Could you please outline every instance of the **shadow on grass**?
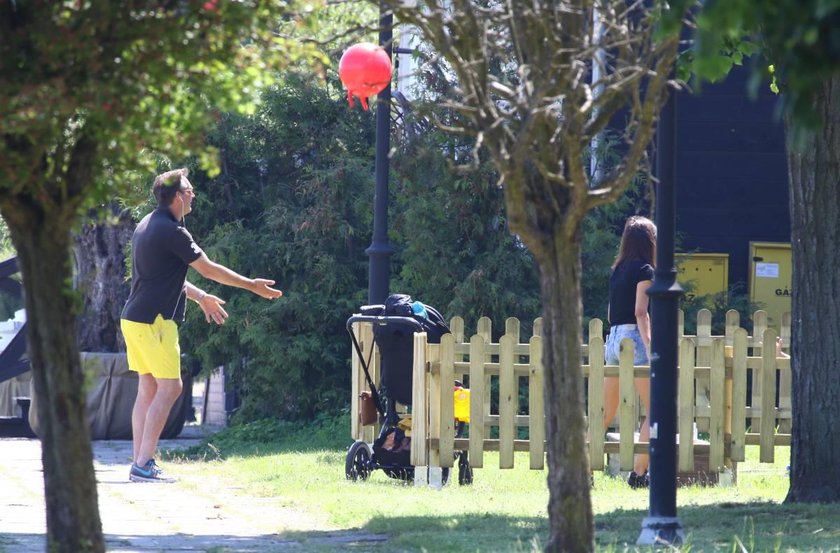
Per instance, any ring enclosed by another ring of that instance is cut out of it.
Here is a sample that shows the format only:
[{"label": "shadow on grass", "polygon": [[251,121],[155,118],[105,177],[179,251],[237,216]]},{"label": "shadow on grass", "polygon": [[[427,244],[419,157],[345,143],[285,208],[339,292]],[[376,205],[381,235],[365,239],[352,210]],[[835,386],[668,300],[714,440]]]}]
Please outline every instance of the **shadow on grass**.
[{"label": "shadow on grass", "polygon": [[[301,532],[284,534],[289,538],[324,551],[359,550],[378,552],[460,552],[464,551],[525,553],[542,551],[548,537],[548,520],[543,517],[487,516],[446,517],[420,516],[374,517],[360,529],[337,532]],[[686,535],[686,542],[680,550],[694,552],[751,552],[776,551],[827,552],[840,550],[840,505],[783,505],[768,502],[742,504],[730,503],[682,507],[677,512]],[[642,520],[649,514],[644,510],[619,510],[596,516],[596,550],[600,552],[623,552],[650,551],[654,548],[634,545],[641,531]]]},{"label": "shadow on grass", "polygon": [[[541,551],[543,541],[548,529],[547,520],[542,517],[516,517],[492,515],[480,516],[466,515],[462,517],[410,516],[380,516],[372,518],[369,522],[357,530],[360,536],[382,536],[380,543],[368,541],[363,544],[365,551],[384,552],[444,552],[458,553],[466,551],[497,552],[522,552]],[[336,533],[298,532],[285,535],[308,545],[328,545],[336,539],[327,540],[322,538]],[[352,539],[353,533],[339,532],[348,540]],[[348,543],[344,543],[345,550],[352,550]]]},{"label": "shadow on grass", "polygon": [[[246,536],[225,534],[112,534],[107,533],[103,535],[107,551],[111,553],[132,553],[140,551],[185,551],[213,553],[274,553],[305,550],[314,552],[321,551],[325,552],[353,550],[368,550],[388,540],[388,536],[371,534],[358,531],[338,531],[334,532],[319,532]],[[46,537],[42,534],[0,534],[0,553],[33,553],[46,550]]]},{"label": "shadow on grass", "polygon": [[[750,503],[722,503],[700,506],[685,506],[678,508],[677,514],[685,532],[687,549],[693,552],[718,551],[811,551],[816,552],[837,551],[840,541],[840,505],[793,505],[768,502]],[[642,521],[649,513],[644,510],[617,510],[596,517],[596,541],[599,547],[619,551],[636,549],[634,544],[640,533]]]}]

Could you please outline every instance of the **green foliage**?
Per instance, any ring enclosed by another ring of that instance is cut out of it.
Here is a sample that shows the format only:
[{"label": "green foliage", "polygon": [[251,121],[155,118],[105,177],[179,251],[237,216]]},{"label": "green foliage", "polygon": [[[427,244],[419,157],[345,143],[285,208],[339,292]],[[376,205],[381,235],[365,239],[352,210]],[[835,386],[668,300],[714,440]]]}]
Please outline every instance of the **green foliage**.
[{"label": "green foliage", "polygon": [[[728,36],[720,38],[715,55],[707,55],[701,52],[705,47],[705,43],[701,41],[710,39],[698,38],[694,48],[688,49],[681,52],[677,64],[677,74],[681,81],[689,82],[696,76],[712,82],[717,82],[722,80],[727,76],[734,66],[741,66],[754,55],[760,53],[760,45],[746,37],[737,37]],[[697,85],[701,84],[695,79],[693,84]]]},{"label": "green foliage", "polygon": [[723,335],[725,330],[725,319],[727,311],[735,309],[740,315],[740,326],[751,332],[752,328],[752,318],[755,311],[761,308],[760,304],[751,301],[749,296],[746,292],[742,283],[738,283],[725,292],[694,297],[689,301],[685,296],[681,299],[680,306],[684,314],[685,334],[696,334],[697,313],[702,309],[709,309],[712,314],[712,334]]},{"label": "green foliage", "polygon": [[759,48],[764,59],[754,62],[754,83],[765,82],[771,79],[782,93],[780,100],[785,111],[806,127],[818,124],[817,115],[813,110],[813,96],[826,78],[840,71],[840,3],[835,0],[778,0],[771,2],[760,0],[715,0],[706,2],[698,15],[693,70],[700,78],[715,80],[725,75],[732,63],[740,63],[742,56],[752,55]]},{"label": "green foliage", "polygon": [[199,310],[191,309],[183,331],[184,347],[201,358],[205,367],[231,363],[232,379],[244,399],[241,420],[273,416],[293,419],[310,417],[322,410],[332,411],[347,403],[349,392],[349,347],[344,322],[364,301],[363,287],[367,266],[364,251],[371,226],[373,141],[372,117],[366,113],[348,111],[345,103],[329,98],[328,91],[302,79],[293,78],[266,91],[262,107],[253,117],[225,116],[210,139],[221,151],[223,173],[213,180],[196,175],[197,204],[188,224],[211,258],[246,275],[272,277],[286,294],[280,301],[268,303],[248,293],[202,282],[202,286],[225,299],[232,318],[223,327],[207,326]]},{"label": "green foliage", "polygon": [[470,150],[473,145],[430,128],[413,136],[392,160],[394,176],[392,199],[397,214],[392,226],[398,248],[393,260],[400,272],[390,288],[408,293],[440,310],[447,319],[456,315],[464,317],[467,329],[474,328],[479,317],[486,316],[502,329],[505,318],[518,317],[526,326],[542,313],[536,269],[532,256],[508,230],[502,190],[497,184],[498,174],[484,161],[473,171],[459,175],[447,162],[446,152],[453,149]]},{"label": "green foliage", "polygon": [[349,410],[342,410],[336,413],[322,413],[306,423],[283,421],[276,419],[261,419],[232,426],[210,436],[197,445],[182,451],[167,452],[167,458],[220,459],[236,456],[260,454],[285,451],[316,451],[326,449],[339,449],[347,445],[344,437],[350,435],[350,417]]},{"label": "green foliage", "polygon": [[[125,175],[130,169],[151,169],[160,156],[180,157],[188,151],[198,152],[203,164],[213,168],[212,152],[204,149],[203,130],[216,114],[213,109],[253,111],[257,93],[269,79],[267,68],[284,66],[297,59],[317,59],[316,49],[279,37],[276,30],[306,22],[306,18],[294,16],[296,5],[283,1],[216,2],[212,9],[199,0],[168,5],[150,1],[133,2],[129,7],[120,2],[4,2],[0,8],[0,152],[3,194],[30,194],[46,207],[93,194],[94,200],[111,199],[115,190],[126,190]],[[90,181],[79,183],[80,189],[68,188],[61,178],[84,150],[85,170],[93,170]]]}]

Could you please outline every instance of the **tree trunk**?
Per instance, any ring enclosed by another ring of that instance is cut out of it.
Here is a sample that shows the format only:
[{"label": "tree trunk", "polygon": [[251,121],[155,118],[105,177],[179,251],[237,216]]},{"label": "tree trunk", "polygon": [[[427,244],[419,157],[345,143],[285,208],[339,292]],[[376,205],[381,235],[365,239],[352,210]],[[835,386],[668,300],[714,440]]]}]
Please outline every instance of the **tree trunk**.
[{"label": "tree trunk", "polygon": [[[790,200],[792,231],[793,285],[792,308],[792,417],[791,486],[785,502],[840,502],[840,464],[836,461],[840,447],[840,433],[835,426],[840,414],[840,299],[840,155],[840,75],[825,81],[817,95],[815,106],[823,126],[798,145],[789,137],[788,152],[791,191]],[[793,128],[788,124],[788,137],[796,136]]]},{"label": "tree trunk", "polygon": [[550,533],[546,551],[569,553],[594,551],[594,533],[590,489],[589,463],[584,412],[583,383],[581,364],[581,313],[579,240],[561,236],[557,233],[550,246],[543,250],[545,259],[539,259],[541,290],[543,302],[543,365],[545,369],[545,392],[549,499],[548,510]]},{"label": "tree trunk", "polygon": [[42,450],[47,518],[47,551],[61,553],[101,552],[105,551],[97,500],[97,493],[89,431],[85,413],[82,373],[79,352],[76,342],[75,293],[69,286],[72,276],[70,268],[70,217],[27,215],[29,205],[22,203],[15,205],[5,204],[3,210],[14,241],[26,291],[25,302],[28,324],[28,351],[31,362],[34,392],[37,396],[38,415],[42,425]]},{"label": "tree trunk", "polygon": [[79,351],[104,352],[125,352],[125,345],[119,326],[121,311],[130,291],[130,286],[126,278],[125,254],[124,248],[130,241],[135,225],[127,209],[120,212],[113,204],[109,209],[109,214],[117,217],[116,222],[105,221],[85,225],[75,237],[73,250],[75,263],[76,287],[82,297],[84,304],[78,320]]}]

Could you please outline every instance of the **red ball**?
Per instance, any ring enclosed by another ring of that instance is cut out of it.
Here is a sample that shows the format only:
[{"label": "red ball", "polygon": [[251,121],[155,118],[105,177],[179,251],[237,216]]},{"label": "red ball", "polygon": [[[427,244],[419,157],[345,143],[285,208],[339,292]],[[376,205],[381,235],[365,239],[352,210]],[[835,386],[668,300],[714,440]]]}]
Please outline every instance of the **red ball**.
[{"label": "red ball", "polygon": [[392,70],[390,58],[384,48],[371,43],[360,43],[352,46],[345,51],[339,62],[339,74],[341,81],[348,93],[348,101],[351,107],[353,106],[353,96],[358,96],[363,109],[368,110],[367,98],[380,92],[390,83]]}]

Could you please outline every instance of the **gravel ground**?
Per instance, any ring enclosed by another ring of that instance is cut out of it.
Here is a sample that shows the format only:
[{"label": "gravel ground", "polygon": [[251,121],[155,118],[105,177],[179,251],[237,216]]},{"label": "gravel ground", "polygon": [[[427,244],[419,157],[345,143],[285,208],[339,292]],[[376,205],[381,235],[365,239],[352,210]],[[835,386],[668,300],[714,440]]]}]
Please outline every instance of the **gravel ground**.
[{"label": "gravel ground", "polygon": [[[169,472],[183,480],[173,484],[145,484],[129,482],[128,475],[131,459],[131,441],[96,441],[93,443],[100,511],[107,550],[111,552],[195,552],[218,553],[304,551],[312,549],[341,551],[350,548],[360,552],[367,545],[379,549],[388,537],[330,528],[325,519],[292,510],[282,505],[282,498],[248,497],[240,490],[221,481],[202,485],[186,485],[189,475],[180,475],[176,465]],[[4,439],[0,442],[0,553],[29,553],[46,551],[45,515],[40,442],[34,439]],[[161,441],[161,448],[180,448],[195,443],[194,438]],[[286,532],[292,532],[294,537],[285,537]]]}]

